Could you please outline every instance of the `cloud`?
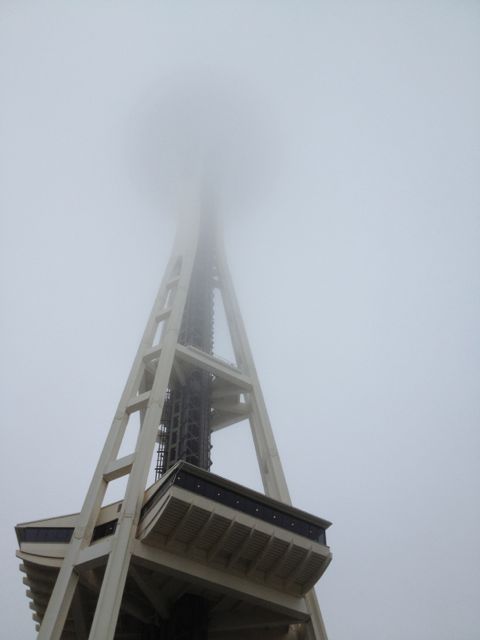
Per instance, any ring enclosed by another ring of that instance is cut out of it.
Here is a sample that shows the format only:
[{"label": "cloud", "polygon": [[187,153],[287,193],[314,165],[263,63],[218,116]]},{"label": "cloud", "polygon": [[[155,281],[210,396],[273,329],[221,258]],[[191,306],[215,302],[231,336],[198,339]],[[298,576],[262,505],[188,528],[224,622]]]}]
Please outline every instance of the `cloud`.
[{"label": "cloud", "polygon": [[280,170],[281,142],[272,119],[268,114],[268,106],[259,93],[236,78],[224,76],[194,72],[182,74],[179,78],[163,80],[135,115],[135,179],[144,193],[169,211],[176,208],[186,189],[209,193],[223,213],[234,215],[249,209],[252,201],[256,202],[268,192]]}]

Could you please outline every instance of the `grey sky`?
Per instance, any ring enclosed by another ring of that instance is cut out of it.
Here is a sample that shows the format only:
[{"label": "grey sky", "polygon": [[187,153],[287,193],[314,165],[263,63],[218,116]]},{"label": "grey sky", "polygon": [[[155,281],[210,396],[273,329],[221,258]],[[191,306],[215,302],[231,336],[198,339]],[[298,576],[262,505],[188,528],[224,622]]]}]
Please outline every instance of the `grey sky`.
[{"label": "grey sky", "polygon": [[[0,157],[2,345],[3,479],[1,608],[5,637],[26,640],[35,636],[15,557],[14,523],[79,510],[172,245],[174,225],[155,178],[155,105],[204,78],[245,102],[245,112],[256,114],[260,135],[251,135],[251,159],[269,158],[275,169],[265,171],[266,189],[238,206],[226,229],[232,271],[294,503],[334,522],[328,538],[335,558],[317,590],[331,640],[477,640],[480,636],[479,378],[480,102],[480,5],[475,1],[373,2],[2,2],[0,9]],[[248,431],[239,425],[215,436],[213,469],[253,487],[259,483]]]}]

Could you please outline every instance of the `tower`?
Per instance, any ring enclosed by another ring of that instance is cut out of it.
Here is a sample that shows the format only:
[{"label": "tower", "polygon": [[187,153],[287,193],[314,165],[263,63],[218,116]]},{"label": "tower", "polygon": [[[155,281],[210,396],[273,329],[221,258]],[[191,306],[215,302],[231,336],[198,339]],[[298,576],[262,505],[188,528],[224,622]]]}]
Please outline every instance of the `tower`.
[{"label": "tower", "polygon": [[[332,559],[324,534],[330,523],[292,506],[228,268],[219,223],[206,205],[195,211],[182,219],[164,276],[102,452],[80,513],[16,525],[19,553],[40,640],[129,638],[171,640],[294,638],[327,639],[313,587]],[[210,433],[248,418],[264,488],[264,495],[210,473]],[[216,287],[221,293],[236,362],[232,365],[213,355],[213,298]],[[102,505],[108,484],[124,475],[127,479],[124,497],[117,503]],[[136,446],[127,455],[118,456],[127,429],[137,420]],[[156,471],[156,483],[145,488],[152,461]]]}]

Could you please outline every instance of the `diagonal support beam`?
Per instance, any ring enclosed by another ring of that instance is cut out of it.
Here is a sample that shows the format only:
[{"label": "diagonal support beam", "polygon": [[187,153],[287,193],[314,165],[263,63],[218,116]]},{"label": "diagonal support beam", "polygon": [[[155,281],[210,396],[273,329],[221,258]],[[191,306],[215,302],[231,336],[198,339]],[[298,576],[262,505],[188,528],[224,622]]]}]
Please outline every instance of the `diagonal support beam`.
[{"label": "diagonal support beam", "polygon": [[223,546],[227,541],[236,525],[236,518],[234,517],[224,532],[217,541],[212,547],[209,551],[207,555],[208,562],[211,562],[221,550]]},{"label": "diagonal support beam", "polygon": [[254,525],[250,530],[246,536],[244,540],[236,550],[231,556],[228,562],[227,566],[228,568],[232,567],[235,563],[241,556],[249,545],[256,531],[256,525]]},{"label": "diagonal support beam", "polygon": [[201,527],[199,531],[195,537],[190,543],[187,548],[187,552],[190,552],[196,544],[199,544],[204,536],[208,531],[208,530],[212,524],[214,518],[216,514],[215,510],[212,510],[207,519]]},{"label": "diagonal support beam", "polygon": [[181,532],[182,529],[186,523],[195,505],[190,504],[186,511],[179,521],[174,527],[167,538],[165,543],[167,547],[171,544],[177,534]]},{"label": "diagonal support beam", "polygon": [[301,572],[306,567],[310,560],[313,552],[312,548],[310,548],[301,561],[293,570],[287,577],[284,582],[285,587],[289,587],[294,582],[296,578]]},{"label": "diagonal support beam", "polygon": [[169,616],[169,613],[166,599],[162,597],[161,593],[153,588],[150,582],[143,577],[139,569],[132,563],[130,567],[129,575],[131,576],[139,588],[161,618],[166,620]]},{"label": "diagonal support beam", "polygon": [[280,571],[287,561],[294,546],[294,542],[295,541],[291,540],[287,548],[278,562],[274,563],[272,567],[266,572],[265,578],[268,579]]},{"label": "diagonal support beam", "polygon": [[271,549],[275,540],[275,532],[276,531],[272,530],[271,536],[266,544],[257,556],[251,561],[250,565],[247,570],[247,575],[252,576],[256,569],[263,560],[267,555]]}]

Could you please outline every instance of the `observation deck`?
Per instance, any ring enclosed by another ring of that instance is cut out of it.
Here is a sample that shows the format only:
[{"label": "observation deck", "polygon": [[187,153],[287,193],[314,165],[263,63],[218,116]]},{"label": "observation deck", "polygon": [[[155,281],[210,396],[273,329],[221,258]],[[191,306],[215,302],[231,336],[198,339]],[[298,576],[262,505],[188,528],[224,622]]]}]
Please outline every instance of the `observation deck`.
[{"label": "observation deck", "polygon": [[[209,621],[209,638],[261,638],[278,637],[282,628],[287,634],[289,625],[304,622],[310,618],[303,597],[314,585],[330,563],[331,554],[326,542],[326,530],[331,523],[185,462],[179,462],[146,491],[135,540],[115,638],[144,638],[169,617],[172,606],[185,592],[200,595],[208,601]],[[40,624],[68,544],[73,534],[78,514],[18,524],[16,530],[20,550],[16,553],[20,559],[34,620]],[[73,600],[62,637],[66,639],[83,637],[91,622],[117,520],[122,504],[118,502],[102,508],[89,546],[83,550],[76,571],[79,576],[79,595]]]}]

